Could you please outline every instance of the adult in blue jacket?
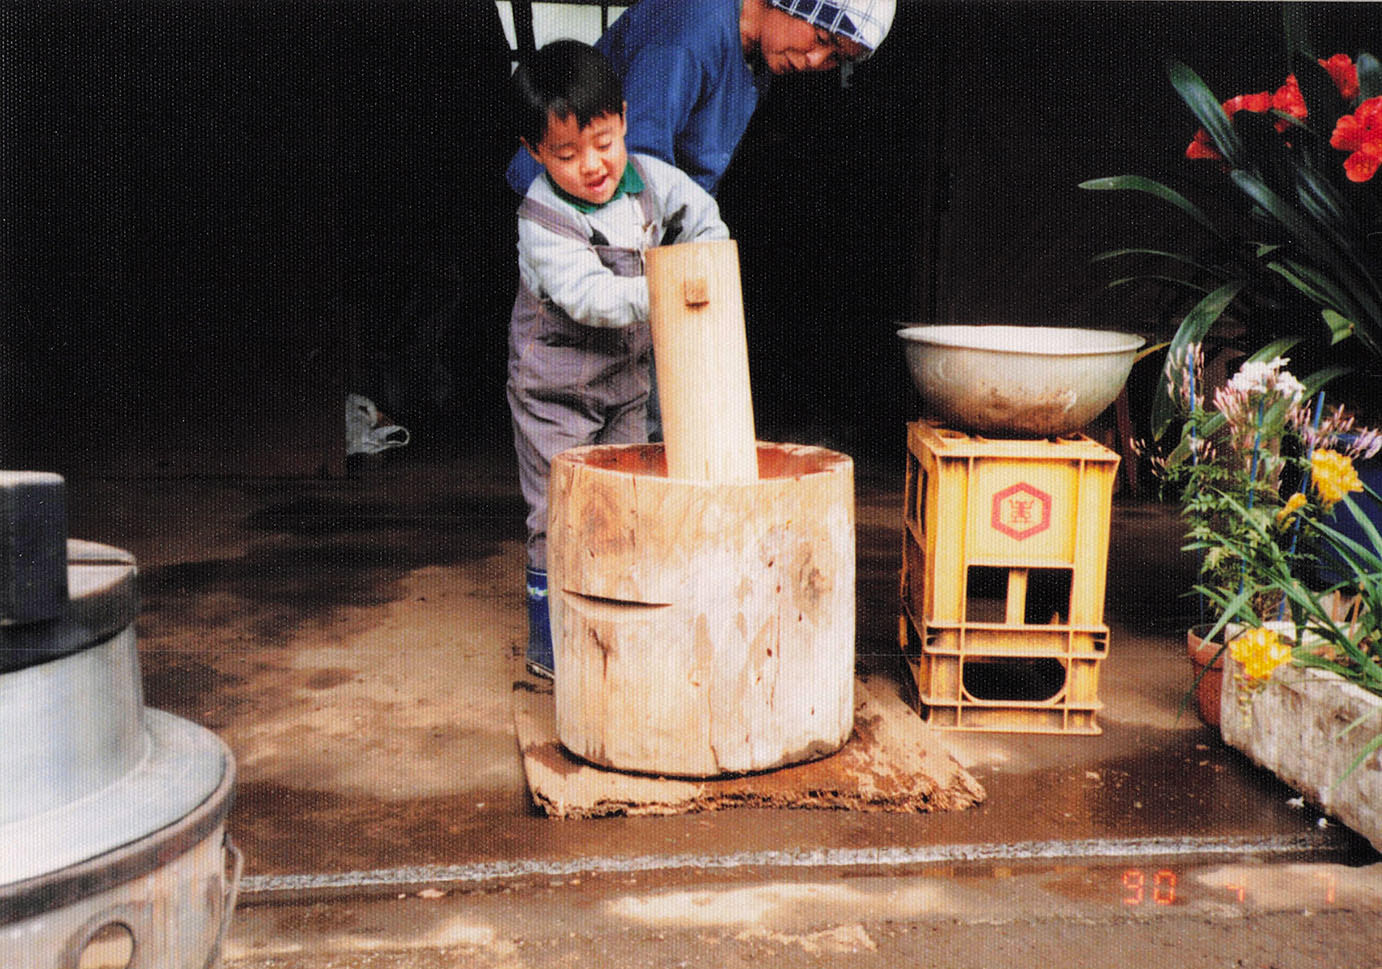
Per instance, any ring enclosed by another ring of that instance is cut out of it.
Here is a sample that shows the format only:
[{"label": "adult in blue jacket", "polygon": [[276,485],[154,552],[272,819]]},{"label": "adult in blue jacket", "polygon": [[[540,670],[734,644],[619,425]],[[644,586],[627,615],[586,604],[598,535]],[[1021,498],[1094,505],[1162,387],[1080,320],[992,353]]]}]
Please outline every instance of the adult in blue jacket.
[{"label": "adult in blue jacket", "polygon": [[[747,127],[760,96],[773,74],[825,70],[870,56],[887,34],[895,12],[896,0],[637,0],[608,29],[595,45],[609,58],[622,78],[628,106],[626,148],[673,163],[713,195]],[[507,182],[522,195],[541,169],[528,153],[520,149],[507,169]]]}]

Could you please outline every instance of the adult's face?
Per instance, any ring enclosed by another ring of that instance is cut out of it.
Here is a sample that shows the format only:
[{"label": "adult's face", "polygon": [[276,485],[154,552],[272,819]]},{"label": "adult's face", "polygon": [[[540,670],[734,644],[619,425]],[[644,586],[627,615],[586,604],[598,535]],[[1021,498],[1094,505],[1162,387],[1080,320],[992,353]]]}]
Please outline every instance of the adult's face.
[{"label": "adult's face", "polygon": [[759,39],[759,53],[768,70],[775,74],[785,74],[806,71],[821,71],[837,67],[844,60],[858,57],[864,50],[856,41],[834,35],[808,22],[765,4]]}]

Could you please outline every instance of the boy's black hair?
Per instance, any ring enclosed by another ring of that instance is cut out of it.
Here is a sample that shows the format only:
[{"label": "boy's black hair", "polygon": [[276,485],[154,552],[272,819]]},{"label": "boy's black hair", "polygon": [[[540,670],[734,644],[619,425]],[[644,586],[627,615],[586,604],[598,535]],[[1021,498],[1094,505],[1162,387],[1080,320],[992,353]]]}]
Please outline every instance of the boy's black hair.
[{"label": "boy's black hair", "polygon": [[562,119],[575,115],[579,127],[583,128],[595,118],[608,114],[621,114],[624,104],[622,81],[604,55],[590,45],[574,40],[558,40],[548,44],[525,59],[517,68],[513,80],[518,133],[530,145],[536,147],[546,134],[550,114]]}]

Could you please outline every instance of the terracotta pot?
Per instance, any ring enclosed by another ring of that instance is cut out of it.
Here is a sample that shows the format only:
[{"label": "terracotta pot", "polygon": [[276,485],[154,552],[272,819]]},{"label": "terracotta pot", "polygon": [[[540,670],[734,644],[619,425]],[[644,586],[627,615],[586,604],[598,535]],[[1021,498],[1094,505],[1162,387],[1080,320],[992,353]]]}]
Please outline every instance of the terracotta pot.
[{"label": "terracotta pot", "polygon": [[1220,707],[1223,673],[1223,654],[1216,655],[1223,644],[1220,640],[1208,641],[1202,638],[1213,627],[1207,624],[1193,627],[1187,630],[1187,641],[1188,653],[1194,670],[1196,703],[1199,716],[1206,725],[1217,728],[1220,724]]}]

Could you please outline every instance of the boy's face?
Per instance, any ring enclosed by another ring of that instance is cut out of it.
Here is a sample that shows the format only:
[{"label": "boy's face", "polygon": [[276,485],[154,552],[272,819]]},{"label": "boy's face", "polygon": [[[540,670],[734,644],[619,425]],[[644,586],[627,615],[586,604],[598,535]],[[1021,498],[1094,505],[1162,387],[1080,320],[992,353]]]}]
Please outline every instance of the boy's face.
[{"label": "boy's face", "polygon": [[759,41],[759,53],[769,71],[775,75],[807,71],[822,71],[837,67],[844,60],[858,58],[863,52],[863,47],[853,40],[835,35],[806,21],[769,5],[765,10]]},{"label": "boy's face", "polygon": [[625,145],[626,115],[622,113],[601,115],[591,120],[584,128],[580,128],[574,114],[563,119],[549,113],[547,129],[541,142],[535,146],[524,141],[524,145],[537,161],[542,164],[556,184],[568,194],[593,204],[603,204],[612,198],[620,182],[627,164],[627,153]]}]

